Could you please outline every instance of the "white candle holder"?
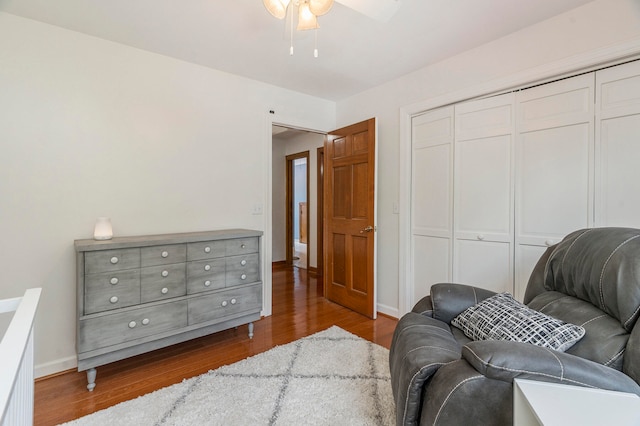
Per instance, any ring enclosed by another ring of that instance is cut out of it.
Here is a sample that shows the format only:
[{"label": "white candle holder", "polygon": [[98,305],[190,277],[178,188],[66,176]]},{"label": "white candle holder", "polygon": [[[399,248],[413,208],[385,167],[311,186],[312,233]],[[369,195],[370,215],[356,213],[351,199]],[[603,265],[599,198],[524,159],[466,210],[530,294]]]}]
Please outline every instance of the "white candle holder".
[{"label": "white candle holder", "polygon": [[112,239],[113,235],[112,227],[111,223],[110,218],[106,217],[99,217],[96,222],[94,230],[94,240],[108,240]]}]

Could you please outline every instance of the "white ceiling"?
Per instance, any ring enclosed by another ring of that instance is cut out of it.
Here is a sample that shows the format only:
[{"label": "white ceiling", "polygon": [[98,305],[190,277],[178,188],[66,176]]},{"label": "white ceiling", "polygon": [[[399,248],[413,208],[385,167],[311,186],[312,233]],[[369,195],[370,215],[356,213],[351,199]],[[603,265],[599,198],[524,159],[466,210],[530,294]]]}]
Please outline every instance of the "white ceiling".
[{"label": "white ceiling", "polygon": [[308,32],[294,34],[295,55],[289,56],[289,39],[284,22],[272,17],[259,0],[0,0],[0,10],[231,73],[330,100],[339,100],[373,87],[587,3],[593,0],[400,0],[400,8],[388,23],[379,22],[337,3],[327,15],[320,17],[318,34],[319,58],[313,58],[314,33]]}]

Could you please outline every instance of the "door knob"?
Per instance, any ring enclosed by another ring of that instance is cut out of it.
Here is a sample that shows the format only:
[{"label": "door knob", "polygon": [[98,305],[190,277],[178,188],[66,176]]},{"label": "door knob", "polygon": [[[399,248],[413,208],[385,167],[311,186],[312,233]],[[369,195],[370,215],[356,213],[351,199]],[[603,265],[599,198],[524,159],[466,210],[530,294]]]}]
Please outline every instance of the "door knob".
[{"label": "door knob", "polygon": [[370,232],[374,230],[373,226],[367,226],[367,227],[361,230],[360,231],[361,234],[365,232]]}]

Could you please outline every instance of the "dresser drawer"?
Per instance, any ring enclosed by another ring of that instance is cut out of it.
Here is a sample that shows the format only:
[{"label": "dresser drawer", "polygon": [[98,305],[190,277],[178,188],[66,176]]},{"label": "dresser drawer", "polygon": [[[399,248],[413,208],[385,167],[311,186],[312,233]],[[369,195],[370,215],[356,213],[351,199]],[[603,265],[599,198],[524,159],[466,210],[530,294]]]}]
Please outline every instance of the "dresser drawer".
[{"label": "dresser drawer", "polygon": [[140,303],[140,271],[136,269],[133,270],[117,271],[98,274],[87,275],[85,279],[85,284],[84,293],[85,297],[84,314],[88,314],[135,305]]},{"label": "dresser drawer", "polygon": [[226,256],[233,256],[248,253],[257,253],[259,248],[259,239],[256,237],[251,237],[247,238],[242,238],[226,240]]},{"label": "dresser drawer", "polygon": [[225,285],[225,258],[221,258],[187,263],[187,290],[189,294],[223,288]]},{"label": "dresser drawer", "polygon": [[260,311],[262,304],[262,284],[234,289],[225,290],[208,295],[204,295],[197,298],[188,299],[188,317],[190,325],[214,320],[235,314],[250,311]]},{"label": "dresser drawer", "polygon": [[259,263],[259,258],[258,254],[250,254],[246,255],[236,256],[226,258],[226,287],[228,287],[244,283],[249,283],[258,281],[260,276],[259,272],[260,268]]},{"label": "dresser drawer", "polygon": [[79,326],[78,352],[84,352],[125,342],[180,328],[187,326],[187,303],[185,300],[132,310],[125,312],[121,312],[89,319],[81,320]]},{"label": "dresser drawer", "polygon": [[187,244],[187,260],[191,261],[196,260],[216,258],[224,257],[226,253],[226,248],[224,239],[217,241],[210,241],[190,243]]},{"label": "dresser drawer", "polygon": [[141,266],[143,267],[172,264],[184,262],[186,261],[186,244],[171,244],[173,245],[168,245],[148,247],[141,248],[140,257],[141,255]]},{"label": "dresser drawer", "polygon": [[156,266],[141,269],[141,300],[143,303],[186,295],[186,280],[185,263],[180,264]]},{"label": "dresser drawer", "polygon": [[89,252],[85,252],[85,274],[99,273],[111,271],[139,268],[140,266],[140,248],[134,248],[132,249],[119,249]]}]

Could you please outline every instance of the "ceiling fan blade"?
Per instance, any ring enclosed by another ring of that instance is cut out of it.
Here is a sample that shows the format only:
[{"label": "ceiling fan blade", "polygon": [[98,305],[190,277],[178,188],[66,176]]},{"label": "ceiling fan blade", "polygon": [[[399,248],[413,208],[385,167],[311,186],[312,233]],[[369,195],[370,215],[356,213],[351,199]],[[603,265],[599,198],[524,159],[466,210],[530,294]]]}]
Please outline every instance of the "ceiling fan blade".
[{"label": "ceiling fan blade", "polygon": [[383,22],[388,22],[394,15],[400,6],[401,0],[335,0],[335,1],[371,18]]}]

